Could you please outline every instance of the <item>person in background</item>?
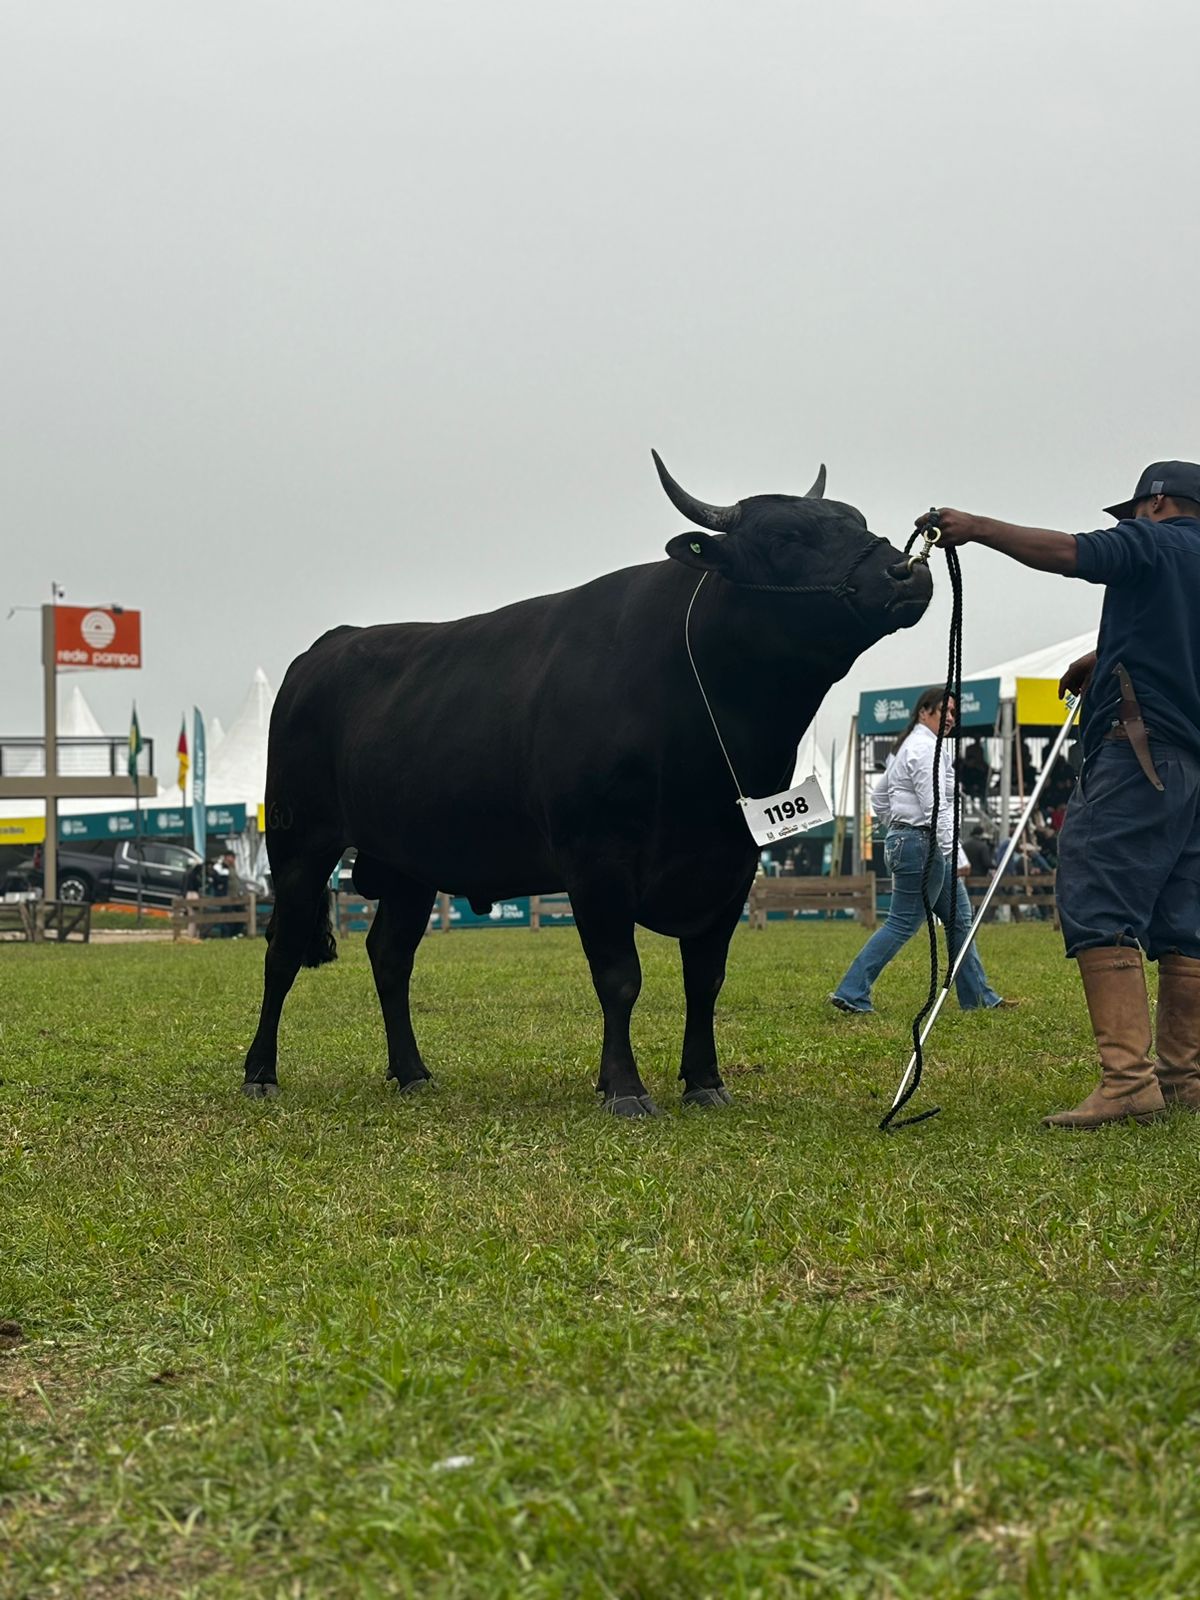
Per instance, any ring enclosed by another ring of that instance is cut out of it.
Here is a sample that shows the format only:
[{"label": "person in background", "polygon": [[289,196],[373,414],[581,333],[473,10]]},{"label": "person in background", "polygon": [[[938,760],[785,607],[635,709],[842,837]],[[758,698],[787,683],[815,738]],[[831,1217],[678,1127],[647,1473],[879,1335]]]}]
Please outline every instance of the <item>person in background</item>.
[{"label": "person in background", "polygon": [[980,877],[990,877],[994,865],[992,847],[988,841],[982,825],[976,824],[962,844],[966,856],[971,874]]},{"label": "person in background", "polygon": [[992,774],[981,741],[974,740],[964,754],[961,765],[961,784],[963,795],[982,804],[987,800]]},{"label": "person in background", "polygon": [[[217,897],[237,898],[243,894],[242,884],[236,866],[236,859],[232,851],[226,849],[213,864],[211,870],[212,880],[211,893]],[[241,936],[244,930],[239,924],[221,923],[213,926],[213,936],[231,938]]]},{"label": "person in background", "polygon": [[[884,855],[892,877],[892,897],[886,921],[870,937],[829,998],[843,1012],[870,1013],[872,986],[884,968],[925,923],[922,882],[930,849],[934,850],[928,893],[936,915],[948,929],[953,906],[954,934],[949,954],[952,964],[973,921],[966,889],[950,856],[953,840],[954,779],[949,740],[943,742],[937,839],[932,839],[933,781],[937,731],[944,720],[946,734],[953,732],[957,707],[945,687],[933,687],[922,693],[891,760],[872,790],[872,807],[886,827]],[[989,985],[980,959],[972,943],[957,975],[956,990],[961,1010],[991,1009],[1008,1004]]]},{"label": "person in background", "polygon": [[[1088,1129],[1127,1119],[1152,1121],[1169,1106],[1200,1113],[1200,767],[1200,463],[1171,460],[1149,464],[1129,500],[1107,508],[1115,527],[1079,534],[1025,527],[944,507],[916,519],[919,529],[932,517],[940,527],[943,548],[979,543],[1034,569],[1104,586],[1097,650],[1070,665],[1059,691],[1082,693],[1082,773],[1067,808],[1059,842],[1058,903],[1067,956],[1077,961],[1099,1057],[1100,1083],[1079,1105],[1044,1119],[1050,1127]],[[1154,1052],[1143,953],[1160,966]]]},{"label": "person in background", "polygon": [[[977,823],[962,844],[962,849],[967,858],[969,875],[990,880],[992,876],[994,862],[993,847],[982,825]],[[984,922],[995,921],[996,909],[994,905],[990,905],[984,915]]]}]

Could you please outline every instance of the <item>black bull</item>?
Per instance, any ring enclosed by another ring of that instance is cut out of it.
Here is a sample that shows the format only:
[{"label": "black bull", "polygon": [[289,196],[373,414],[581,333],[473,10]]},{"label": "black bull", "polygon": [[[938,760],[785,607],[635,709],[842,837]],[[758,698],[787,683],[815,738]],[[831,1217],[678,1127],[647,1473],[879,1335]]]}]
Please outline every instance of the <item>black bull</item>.
[{"label": "black bull", "polygon": [[366,942],[386,1028],[389,1076],[405,1091],[429,1078],[411,1026],[408,982],[438,889],[482,905],[513,896],[567,890],[604,1016],[598,1090],[618,1116],[655,1114],[632,1053],[629,1026],[641,979],[634,924],[679,939],[687,1003],[681,1065],[685,1104],[718,1105],[728,1100],[718,1068],[712,1021],[727,956],[758,857],[685,649],[685,615],[695,594],[690,633],[695,660],[738,777],[751,797],[775,793],[790,783],[797,745],[828,689],[872,642],[921,618],[932,590],[925,568],[910,572],[897,548],[870,533],[860,511],[823,498],[824,468],[808,496],[761,495],[724,508],[698,502],[676,485],[655,455],[661,479],[676,508],[706,532],[682,533],[667,544],[668,560],[610,573],[580,587],[452,622],[336,628],[290,665],[271,717],[266,791],[267,841],[275,892],[260,1023],[245,1064],[246,1093],[274,1093],[279,1013],[300,967],[334,958],[326,883],[345,848],[356,846],[355,884],[380,904]]}]

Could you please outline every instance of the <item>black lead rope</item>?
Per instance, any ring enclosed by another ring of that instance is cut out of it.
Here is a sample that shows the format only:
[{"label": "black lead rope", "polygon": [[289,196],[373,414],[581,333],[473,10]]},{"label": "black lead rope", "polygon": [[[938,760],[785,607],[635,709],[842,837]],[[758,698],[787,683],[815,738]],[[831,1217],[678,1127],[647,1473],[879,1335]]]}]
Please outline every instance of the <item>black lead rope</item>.
[{"label": "black lead rope", "polygon": [[[936,1001],[939,984],[938,945],[935,918],[929,892],[937,842],[945,722],[944,709],[935,740],[933,798],[927,854],[922,879],[922,898],[929,940],[930,976],[927,998],[911,1024],[915,1066],[904,1091],[879,1123],[879,1131],[892,1132],[928,1120],[941,1112],[937,1106],[910,1117],[894,1120],[915,1094],[921,1082],[923,1070],[921,1026]],[[944,550],[952,591],[952,600],[946,694],[954,698],[956,717],[961,713],[962,646],[962,595],[961,572],[957,550],[949,546]],[[953,807],[952,842],[949,870],[953,876],[949,896],[949,919],[946,925],[947,945],[947,966],[944,987],[949,989],[953,969],[952,950],[957,917],[957,863],[959,847],[959,743],[955,741],[951,801]],[[906,555],[919,534],[915,532],[905,547]],[[936,526],[936,511],[931,508],[930,527]],[[927,539],[926,560],[932,545]]]}]

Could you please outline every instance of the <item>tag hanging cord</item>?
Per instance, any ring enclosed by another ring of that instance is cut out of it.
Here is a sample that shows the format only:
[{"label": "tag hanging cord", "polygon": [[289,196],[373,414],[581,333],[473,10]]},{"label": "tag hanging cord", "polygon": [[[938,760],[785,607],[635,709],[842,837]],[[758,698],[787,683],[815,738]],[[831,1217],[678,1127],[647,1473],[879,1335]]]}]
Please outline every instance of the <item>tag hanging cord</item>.
[{"label": "tag hanging cord", "polygon": [[745,802],[745,797],[720,732],[696,665],[690,642],[690,618],[695,601],[708,576],[707,572],[702,575],[690,600],[685,619],[685,645],[690,663],[716,738],[733,780],[739,805]]}]

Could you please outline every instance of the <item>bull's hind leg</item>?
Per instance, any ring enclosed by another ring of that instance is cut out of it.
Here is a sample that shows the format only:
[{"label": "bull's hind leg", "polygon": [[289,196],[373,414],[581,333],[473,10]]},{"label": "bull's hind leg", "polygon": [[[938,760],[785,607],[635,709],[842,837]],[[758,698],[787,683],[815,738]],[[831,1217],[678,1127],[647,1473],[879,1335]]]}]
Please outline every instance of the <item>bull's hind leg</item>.
[{"label": "bull's hind leg", "polygon": [[252,1097],[266,1097],[279,1092],[276,1073],[278,1029],[284,1001],[302,965],[315,966],[334,959],[336,954],[329,909],[328,879],[340,856],[340,848],[332,848],[320,855],[294,858],[274,873],[275,908],[268,930],[263,1001],[258,1028],[246,1058],[243,1092]]},{"label": "bull's hind leg", "polygon": [[431,1077],[422,1059],[411,1023],[409,989],[416,950],[428,927],[429,916],[436,891],[404,878],[389,877],[366,941],[386,1030],[388,1050],[388,1079],[395,1080],[401,1094],[420,1088]]},{"label": "bull's hind leg", "polygon": [[660,1114],[638,1073],[630,1038],[630,1018],[641,988],[641,969],[635,941],[633,911],[613,906],[611,888],[602,886],[589,892],[569,884],[572,909],[603,1015],[603,1042],[597,1091],[603,1096],[605,1109],[618,1117],[646,1117]]},{"label": "bull's hind leg", "polygon": [[711,928],[701,935],[680,939],[686,1009],[686,1015],[680,1074],[684,1081],[683,1106],[717,1107],[730,1103],[731,1098],[722,1081],[718,1064],[714,1030],[715,1005],[724,981],[729,943],[741,915],[745,896],[743,892],[734,899]]}]

